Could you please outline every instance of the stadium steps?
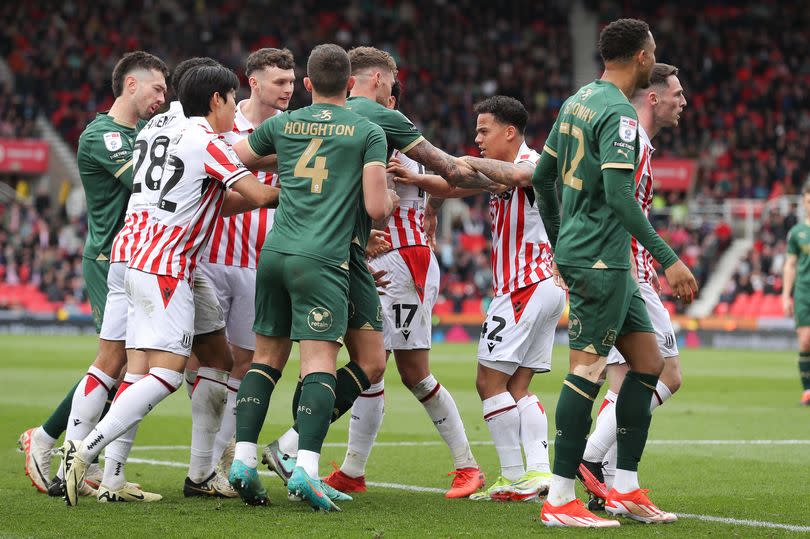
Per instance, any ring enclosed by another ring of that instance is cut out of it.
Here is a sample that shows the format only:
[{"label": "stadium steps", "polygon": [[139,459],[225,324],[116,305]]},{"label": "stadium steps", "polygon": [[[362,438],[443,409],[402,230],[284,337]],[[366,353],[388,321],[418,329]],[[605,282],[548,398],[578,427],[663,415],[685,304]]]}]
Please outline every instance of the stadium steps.
[{"label": "stadium steps", "polygon": [[686,312],[689,317],[701,318],[711,315],[727,283],[733,276],[741,261],[747,254],[753,246],[753,239],[735,239],[720,259],[709,279],[700,292],[699,297]]},{"label": "stadium steps", "polygon": [[[75,152],[64,140],[44,114],[40,114],[37,118],[35,124],[43,139],[49,144],[51,152],[49,162],[48,174],[54,181],[58,179],[62,180],[69,179],[73,185],[81,188],[81,183],[76,158]],[[52,182],[52,188],[59,189],[59,184]]]},{"label": "stadium steps", "polygon": [[596,41],[599,33],[598,14],[594,11],[588,10],[582,0],[575,0],[571,5],[569,12],[568,26],[571,35],[572,45],[574,87],[578,88],[592,82],[599,72],[600,67],[597,63],[593,45]]}]

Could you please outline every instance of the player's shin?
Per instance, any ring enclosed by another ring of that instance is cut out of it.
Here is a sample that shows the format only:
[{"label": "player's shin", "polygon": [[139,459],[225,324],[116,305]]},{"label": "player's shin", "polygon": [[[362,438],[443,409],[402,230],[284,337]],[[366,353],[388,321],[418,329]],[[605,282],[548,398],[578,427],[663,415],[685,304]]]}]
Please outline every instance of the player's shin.
[{"label": "player's shin", "polygon": [[517,408],[520,415],[520,434],[521,442],[525,454],[527,471],[550,472],[550,465],[548,451],[548,423],[546,414],[536,395],[526,395],[517,402]]},{"label": "player's shin", "polygon": [[242,380],[230,377],[227,382],[227,398],[224,411],[219,429],[216,435],[216,439],[214,445],[213,462],[219,462],[226,449],[231,442],[234,436],[236,427],[236,399]]},{"label": "player's shin", "polygon": [[562,505],[575,499],[574,482],[575,474],[582,458],[588,433],[591,425],[591,412],[594,401],[599,391],[599,385],[575,374],[568,374],[564,381],[557,406],[555,420],[557,431],[555,441],[555,455],[553,467],[554,476],[548,499],[549,503],[556,506]]},{"label": "player's shin", "polygon": [[76,440],[83,439],[98,422],[102,414],[109,394],[117,380],[96,367],[90,366],[87,373],[78,386],[78,390],[74,393],[69,420],[66,431],[66,439]]},{"label": "player's shin", "polygon": [[[125,432],[106,447],[105,451],[104,474],[103,472],[102,484],[110,490],[114,491],[119,490],[126,484],[126,480],[124,467],[127,460],[138,429],[138,423]],[[135,383],[143,378],[146,375],[126,373],[114,400],[118,399],[120,395]]]},{"label": "player's shin", "polygon": [[521,424],[520,415],[515,400],[509,392],[504,392],[482,400],[484,419],[492,437],[501,467],[501,476],[512,482],[516,481],[522,477],[525,472],[520,444],[520,430]]},{"label": "player's shin", "polygon": [[140,380],[127,389],[115,402],[106,416],[90,433],[85,439],[79,452],[79,456],[86,462],[90,462],[109,444],[143,419],[147,413],[168,396],[179,388],[182,383],[182,374],[173,370],[159,367],[154,367],[149,370],[149,375]]},{"label": "player's shin", "polygon": [[198,372],[192,397],[192,436],[188,477],[195,483],[199,483],[207,479],[213,472],[215,465],[213,458],[213,448],[217,433],[221,425],[227,399],[227,388],[228,372],[210,367],[201,367]]},{"label": "player's shin", "polygon": [[616,405],[617,433],[617,473],[613,488],[622,493],[627,493],[639,488],[637,476],[638,465],[644,449],[651,419],[650,402],[658,380],[657,376],[638,372],[631,370],[627,374],[621,388]]},{"label": "player's shin", "polygon": [[71,388],[57,407],[44,423],[42,424],[41,428],[48,437],[53,440],[52,445],[66,430],[71,409],[74,394],[84,378],[82,378]]},{"label": "player's shin", "polygon": [[358,397],[351,409],[349,425],[348,444],[345,457],[340,469],[343,473],[353,478],[365,475],[365,468],[374,442],[382,424],[384,413],[384,380],[372,385]]},{"label": "player's shin", "polygon": [[335,396],[336,377],[330,373],[320,372],[309,373],[303,380],[301,395],[297,412],[299,439],[299,447],[297,465],[303,468],[310,477],[319,478],[318,472],[319,458],[323,442],[327,433],[335,403]]},{"label": "player's shin", "polygon": [[256,445],[260,431],[266,416],[271,395],[281,375],[280,371],[270,366],[254,362],[243,379],[236,397],[236,438],[235,459],[252,468],[256,468],[258,464]]},{"label": "player's shin", "polygon": [[799,360],[798,364],[801,381],[804,391],[810,391],[810,350],[805,352],[799,352]]},{"label": "player's shin", "polygon": [[598,413],[595,426],[593,431],[588,438],[586,447],[583,458],[585,461],[593,463],[601,463],[609,450],[615,443],[616,439],[616,426],[615,403],[618,395],[612,391],[608,390]]},{"label": "player's shin", "polygon": [[471,468],[478,467],[472,454],[463,424],[455,402],[447,389],[440,385],[431,373],[410,390],[423,405],[434,424],[451,451],[456,469]]}]

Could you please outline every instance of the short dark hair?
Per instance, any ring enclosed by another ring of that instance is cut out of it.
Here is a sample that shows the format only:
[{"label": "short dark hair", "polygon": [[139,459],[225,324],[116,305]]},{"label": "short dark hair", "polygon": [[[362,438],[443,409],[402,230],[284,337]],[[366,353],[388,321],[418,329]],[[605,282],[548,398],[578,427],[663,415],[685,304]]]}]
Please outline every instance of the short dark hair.
[{"label": "short dark hair", "polygon": [[604,62],[627,60],[643,48],[649,36],[650,29],[647,23],[638,19],[625,18],[614,21],[609,24],[601,31],[598,44],[598,50]]},{"label": "short dark hair", "polygon": [[675,66],[663,63],[655,63],[651,72],[650,79],[650,85],[667,85],[669,76],[677,76],[679,71]]},{"label": "short dark hair", "polygon": [[203,65],[214,66],[219,65],[219,62],[209,57],[194,57],[185,60],[177,64],[172,74],[171,81],[176,93],[180,83],[180,82],[187,72],[192,69]]},{"label": "short dark hair", "polygon": [[349,52],[349,56],[351,64],[351,71],[353,75],[361,71],[372,68],[376,68],[388,70],[395,74],[397,73],[397,65],[391,54],[378,48],[366,46],[352,48]]},{"label": "short dark hair", "polygon": [[254,72],[262,69],[266,67],[277,67],[283,70],[295,69],[294,57],[291,51],[286,48],[282,49],[272,48],[263,48],[253,52],[247,57],[245,67],[245,75],[249,77]]},{"label": "short dark hair", "polygon": [[183,76],[178,89],[178,96],[186,116],[206,116],[210,111],[210,100],[214,93],[218,92],[221,97],[226,98],[229,92],[239,88],[239,80],[235,73],[220,64],[212,66],[208,65],[199,66],[188,71]]},{"label": "short dark hair", "polygon": [[348,80],[351,75],[351,68],[348,54],[343,48],[335,44],[322,44],[315,47],[310,54],[307,64],[307,74],[315,90],[325,97],[334,97],[345,93],[347,88]]},{"label": "short dark hair", "polygon": [[402,88],[401,82],[396,78],[392,86],[391,95],[395,98],[395,102],[394,109],[399,110],[400,99]]},{"label": "short dark hair", "polygon": [[167,79],[169,75],[169,71],[165,63],[159,58],[151,54],[144,51],[132,51],[124,55],[117,63],[114,68],[112,75],[112,87],[114,98],[122,96],[124,81],[127,75],[137,70],[155,70],[161,72]]},{"label": "short dark hair", "polygon": [[474,112],[479,115],[487,113],[492,114],[499,123],[506,125],[511,125],[515,127],[521,135],[524,134],[529,115],[523,104],[518,100],[511,97],[501,95],[497,95],[488,98],[478,103],[474,107]]}]

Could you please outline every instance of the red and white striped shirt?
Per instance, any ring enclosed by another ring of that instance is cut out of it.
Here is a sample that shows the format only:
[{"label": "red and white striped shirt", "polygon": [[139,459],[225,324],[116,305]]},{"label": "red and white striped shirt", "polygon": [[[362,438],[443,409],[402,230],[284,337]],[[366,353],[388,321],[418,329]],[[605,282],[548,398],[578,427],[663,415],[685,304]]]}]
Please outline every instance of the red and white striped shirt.
[{"label": "red and white striped shirt", "polygon": [[[255,210],[218,219],[210,243],[203,260],[208,263],[256,269],[258,261],[258,254],[273,223],[274,209],[260,208]],[[241,107],[246,101],[241,101],[237,106],[233,131],[225,134],[225,139],[230,145],[234,145],[254,131],[254,125],[243,115]],[[254,173],[261,182],[274,186],[278,186],[278,175],[260,171]]]},{"label": "red and white striped shirt", "polygon": [[127,262],[146,237],[146,230],[149,218],[160,197],[161,181],[167,158],[167,152],[170,141],[182,128],[187,120],[179,101],[172,101],[167,112],[153,117],[140,131],[135,142],[133,154],[133,189],[128,204],[124,226],[114,238],[110,263]]},{"label": "red and white striped shirt", "polygon": [[[639,140],[641,148],[635,179],[637,185],[635,195],[636,199],[645,215],[648,217],[653,198],[653,179],[651,163],[651,159],[654,149],[646,132],[639,123]],[[653,259],[650,253],[633,237],[631,241],[631,250],[634,262],[637,268],[639,282],[648,282],[655,272],[653,265]]]},{"label": "red and white striped shirt", "polygon": [[[396,191],[400,199],[399,207],[394,211],[388,223],[387,232],[390,234],[392,249],[411,246],[428,246],[428,241],[424,229],[424,213],[426,194],[416,186],[396,183]],[[424,174],[424,166],[409,158],[398,150],[394,150],[392,156],[398,159],[403,166],[419,174]]]},{"label": "red and white striped shirt", "polygon": [[225,189],[250,173],[243,165],[230,145],[217,134],[204,117],[192,117],[170,143],[166,166],[164,170],[160,197],[149,222],[147,238],[130,259],[129,267],[148,273],[183,278],[190,281],[201,253],[208,243],[225,198]]},{"label": "red and white striped shirt", "polygon": [[[491,262],[495,295],[507,294],[544,280],[552,276],[551,265],[551,251],[544,225],[535,204],[534,190],[530,187],[524,188],[515,187],[490,198],[490,212],[492,225],[492,245]],[[528,162],[536,165],[541,156],[523,142],[514,163]]]}]

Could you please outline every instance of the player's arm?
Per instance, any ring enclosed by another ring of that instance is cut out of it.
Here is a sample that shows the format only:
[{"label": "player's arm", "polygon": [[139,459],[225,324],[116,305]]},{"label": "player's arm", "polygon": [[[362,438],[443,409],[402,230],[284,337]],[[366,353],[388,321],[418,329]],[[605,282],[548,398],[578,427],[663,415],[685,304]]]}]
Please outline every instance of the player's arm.
[{"label": "player's arm", "polygon": [[227,216],[238,214],[262,207],[271,208],[277,208],[280,189],[265,184],[261,182],[252,174],[248,174],[238,179],[231,187],[233,191],[228,191],[223,204],[222,215]]},{"label": "player's arm", "polygon": [[109,150],[97,133],[92,136],[88,137],[85,144],[81,144],[79,148],[80,153],[85,151],[89,153],[93,160],[112,177],[122,184],[131,191],[133,187],[133,159],[132,161],[133,148],[127,145],[130,143],[124,141],[121,147],[115,150]]},{"label": "player's arm", "polygon": [[482,175],[461,159],[454,157],[435,147],[427,139],[422,139],[419,143],[404,153],[409,157],[420,163],[446,180],[450,185],[461,188],[482,190],[495,193],[500,193],[501,185]]},{"label": "player's arm", "polygon": [[[389,162],[387,172],[393,175],[395,182],[410,185],[416,186],[433,197],[439,197],[440,199],[453,198],[461,198],[474,195],[483,192],[479,188],[469,189],[459,188],[448,183],[445,179],[440,176],[431,174],[420,174],[402,165],[396,158],[392,158]],[[503,186],[499,186],[499,193],[507,188]]]},{"label": "player's arm", "polygon": [[530,162],[526,161],[522,161],[518,163],[506,162],[493,159],[468,156],[460,158],[477,171],[489,179],[497,183],[510,187],[527,187],[531,185],[533,175],[536,167]]},{"label": "player's arm", "polygon": [[266,155],[258,155],[251,147],[247,138],[245,138],[236,143],[233,147],[237,155],[244,165],[251,170],[259,170],[269,172],[277,172],[277,155],[274,153]]},{"label": "player's arm", "polygon": [[784,311],[787,316],[792,316],[794,311],[793,292],[796,277],[799,248],[792,232],[788,238],[787,247],[787,251],[783,267],[782,298],[783,307]]},{"label": "player's arm", "polygon": [[533,172],[532,179],[532,184],[536,193],[536,199],[538,203],[538,209],[547,233],[552,250],[555,249],[561,221],[559,199],[558,201],[556,184],[558,175],[557,168],[557,153],[547,145],[544,148],[539,161]]},{"label": "player's arm", "polygon": [[363,160],[362,186],[363,190],[363,200],[366,211],[372,221],[380,221],[389,217],[395,208],[394,201],[389,194],[385,165],[387,154],[387,145],[384,132],[379,126],[369,123],[371,127],[368,133]]},{"label": "player's arm", "polygon": [[390,201],[390,210],[382,219],[376,220],[372,220],[372,230],[381,231],[387,229],[388,223],[391,216],[399,205],[400,201],[400,198],[394,189],[389,188],[388,174],[386,174],[386,184],[387,194]]}]

